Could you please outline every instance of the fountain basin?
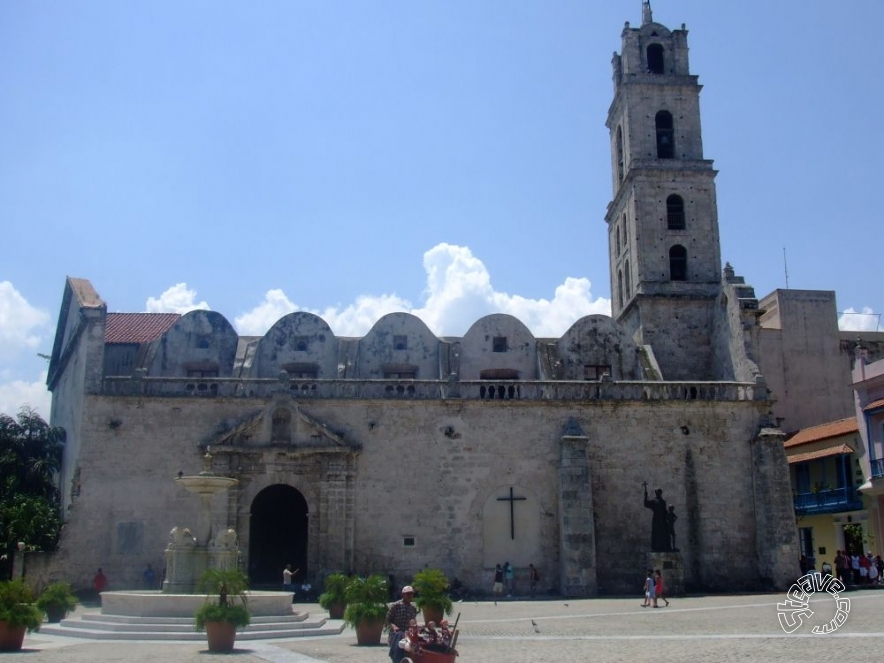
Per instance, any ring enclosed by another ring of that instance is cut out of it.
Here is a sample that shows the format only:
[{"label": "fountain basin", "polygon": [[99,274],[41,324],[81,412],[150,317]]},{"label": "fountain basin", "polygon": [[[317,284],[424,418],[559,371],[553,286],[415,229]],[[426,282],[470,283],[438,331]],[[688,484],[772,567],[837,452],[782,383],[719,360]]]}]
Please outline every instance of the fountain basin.
[{"label": "fountain basin", "polygon": [[[194,613],[206,600],[206,596],[199,594],[169,594],[154,590],[134,590],[130,591],[106,591],[101,593],[102,615],[113,615],[139,617],[193,617]],[[293,592],[250,591],[246,593],[249,611],[253,617],[289,615],[293,613],[292,606]]]}]

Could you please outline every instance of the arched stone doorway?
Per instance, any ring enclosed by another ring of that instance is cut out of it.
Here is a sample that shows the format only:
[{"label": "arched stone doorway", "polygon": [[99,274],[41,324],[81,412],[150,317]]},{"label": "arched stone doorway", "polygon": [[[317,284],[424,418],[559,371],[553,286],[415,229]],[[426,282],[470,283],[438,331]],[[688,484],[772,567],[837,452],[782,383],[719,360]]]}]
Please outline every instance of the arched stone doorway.
[{"label": "arched stone doorway", "polygon": [[286,564],[291,564],[293,570],[299,570],[295,578],[296,582],[302,582],[308,575],[308,504],[300,491],[288,485],[276,484],[261,490],[252,502],[250,515],[249,556],[249,576],[253,586],[271,586],[275,589],[282,585],[282,572]]}]

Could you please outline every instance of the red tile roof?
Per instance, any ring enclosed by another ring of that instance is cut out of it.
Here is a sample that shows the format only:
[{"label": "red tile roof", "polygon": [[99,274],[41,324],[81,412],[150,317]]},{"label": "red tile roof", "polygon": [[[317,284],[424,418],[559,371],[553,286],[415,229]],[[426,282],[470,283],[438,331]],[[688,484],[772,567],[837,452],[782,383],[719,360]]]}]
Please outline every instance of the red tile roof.
[{"label": "red tile roof", "polygon": [[854,449],[846,444],[835,444],[825,448],[814,451],[790,454],[787,454],[788,463],[792,464],[835,455],[854,453]]},{"label": "red tile roof", "polygon": [[105,343],[140,343],[149,342],[158,338],[165,332],[180,318],[180,314],[174,313],[107,313],[107,320],[105,338]]},{"label": "red tile roof", "polygon": [[867,411],[879,408],[884,406],[884,399],[880,399],[870,403],[863,408],[863,411]]},{"label": "red tile roof", "polygon": [[858,426],[855,416],[802,429],[798,431],[785,442],[785,447],[789,448],[825,439],[858,432]]}]

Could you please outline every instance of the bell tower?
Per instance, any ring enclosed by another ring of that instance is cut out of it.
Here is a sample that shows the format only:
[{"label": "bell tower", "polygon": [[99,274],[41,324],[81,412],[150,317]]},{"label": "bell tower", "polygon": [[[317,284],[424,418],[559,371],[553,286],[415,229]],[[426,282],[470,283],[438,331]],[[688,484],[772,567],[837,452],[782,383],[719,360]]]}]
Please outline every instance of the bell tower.
[{"label": "bell tower", "polygon": [[713,313],[720,290],[721,266],[714,171],[712,161],[703,158],[699,103],[701,85],[689,69],[687,29],[671,30],[653,21],[650,0],[643,0],[642,27],[633,29],[627,21],[622,32],[622,51],[613,55],[614,98],[606,122],[611,139],[613,199],[608,205],[607,215],[613,317],[624,325],[640,345],[651,345],[665,380],[713,378]]}]

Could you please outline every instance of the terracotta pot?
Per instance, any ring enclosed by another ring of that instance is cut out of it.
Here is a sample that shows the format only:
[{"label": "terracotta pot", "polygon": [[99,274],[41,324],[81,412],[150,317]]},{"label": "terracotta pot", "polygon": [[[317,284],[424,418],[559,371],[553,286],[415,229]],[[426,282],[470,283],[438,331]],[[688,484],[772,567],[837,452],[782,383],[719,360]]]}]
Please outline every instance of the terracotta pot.
[{"label": "terracotta pot", "polygon": [[380,644],[381,637],[383,632],[384,622],[383,618],[376,620],[364,620],[359,622],[356,627],[357,645],[376,645]]},{"label": "terracotta pot", "polygon": [[329,615],[331,619],[342,619],[344,612],[346,608],[346,603],[334,603],[329,606]]},{"label": "terracotta pot", "polygon": [[433,621],[438,626],[444,617],[444,610],[437,608],[428,606],[422,607],[422,613],[425,625],[431,621]]},{"label": "terracotta pot", "polygon": [[10,626],[4,621],[0,621],[0,651],[17,651],[21,650],[26,630],[26,626]]},{"label": "terracotta pot", "polygon": [[233,650],[235,639],[236,627],[229,622],[221,621],[223,622],[207,622],[205,626],[209,651],[214,652],[229,652]]}]

